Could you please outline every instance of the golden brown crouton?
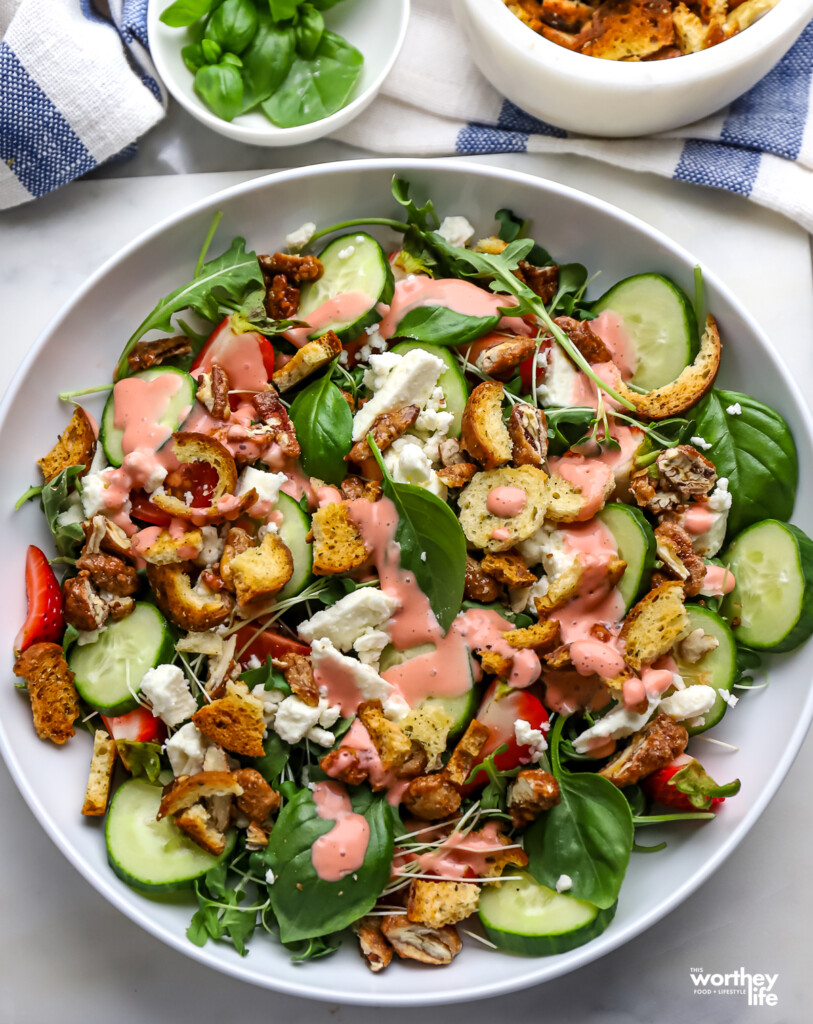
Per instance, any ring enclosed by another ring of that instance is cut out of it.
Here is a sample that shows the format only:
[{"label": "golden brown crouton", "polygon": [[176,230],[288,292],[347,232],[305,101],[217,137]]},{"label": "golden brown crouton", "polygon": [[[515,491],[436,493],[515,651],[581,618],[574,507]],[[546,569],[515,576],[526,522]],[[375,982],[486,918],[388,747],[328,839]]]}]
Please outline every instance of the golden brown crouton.
[{"label": "golden brown crouton", "polygon": [[541,813],[559,803],[561,799],[559,784],[553,775],[541,769],[529,769],[520,772],[510,787],[508,793],[508,808],[515,828],[524,827],[532,822]]},{"label": "golden brown crouton", "polygon": [[456,924],[475,913],[478,907],[480,890],[478,885],[464,882],[415,879],[410,883],[407,907],[407,917],[409,921],[435,928]]},{"label": "golden brown crouton", "polygon": [[181,775],[165,788],[156,818],[160,820],[168,815],[176,815],[202,800],[218,796],[242,796],[243,790],[235,773],[228,771],[204,771],[191,775]]},{"label": "golden brown crouton", "polygon": [[545,412],[523,401],[514,405],[508,420],[508,429],[512,444],[512,461],[516,466],[530,465],[541,469],[548,450],[547,423]]},{"label": "golden brown crouton", "polygon": [[435,702],[430,698],[419,707],[413,709],[399,723],[403,731],[413,742],[417,742],[425,750],[427,758],[427,767],[430,771],[437,767],[441,755],[446,748],[448,735],[453,722],[448,712],[439,701]]},{"label": "golden brown crouton", "polygon": [[640,672],[644,664],[649,664],[669,651],[677,638],[688,626],[688,615],[684,606],[684,591],[681,581],[667,581],[647,594],[628,612],[619,637],[625,647],[624,659],[634,672]]},{"label": "golden brown crouton", "polygon": [[540,620],[546,618],[553,611],[562,607],[570,600],[578,595],[580,589],[583,570],[580,562],[576,560],[563,572],[549,581],[548,591],[542,596],[534,598],[534,603]]},{"label": "golden brown crouton", "polygon": [[501,254],[506,248],[508,243],[496,236],[490,236],[478,240],[477,244],[473,247],[475,252],[497,255]]},{"label": "golden brown crouton", "polygon": [[191,563],[184,563],[158,566],[147,563],[146,569],[147,577],[155,596],[156,603],[167,618],[182,629],[193,632],[202,632],[213,629],[227,619],[233,605],[233,598],[223,592],[200,593],[193,587],[190,577]]},{"label": "golden brown crouton", "polygon": [[728,15],[725,22],[725,32],[727,37],[732,35],[749,27],[760,17],[776,5],[779,0],[744,0],[746,1],[736,6]]},{"label": "golden brown crouton", "polygon": [[299,349],[292,358],[273,374],[272,380],[279,392],[285,392],[338,356],[342,350],[342,343],[332,330],[316,339],[308,342]]},{"label": "golden brown crouton", "polygon": [[642,779],[669,764],[684,751],[688,743],[688,733],[684,726],[677,723],[666,714],[660,714],[631,738],[629,744],[598,772],[619,788],[637,783]]},{"label": "golden brown crouton", "polygon": [[334,575],[348,573],[364,564],[369,555],[359,531],[349,514],[348,506],[343,503],[332,503],[315,510],[312,520],[313,540],[313,575]]},{"label": "golden brown crouton", "polygon": [[[395,440],[405,434],[414,424],[420,413],[420,407],[416,405],[409,405],[391,412],[383,413],[376,417],[373,421],[368,432],[372,434],[379,451],[383,451],[390,447]],[[373,454],[366,436],[353,445],[350,451],[345,457],[346,461],[362,464]]]},{"label": "golden brown crouton", "polygon": [[[543,470],[529,465],[484,471],[477,474],[459,496],[459,515],[461,527],[472,546],[491,552],[500,552],[508,550],[532,535],[543,523],[548,505],[547,475]],[[526,499],[524,507],[517,515],[506,517],[496,515],[489,511],[488,500],[490,492],[499,487],[519,488],[525,491]]]},{"label": "golden brown crouton", "polygon": [[507,679],[512,671],[513,663],[513,657],[507,657],[502,654],[492,650],[484,649],[476,649],[476,653],[480,659],[481,666],[484,673],[503,679]]},{"label": "golden brown crouton", "polygon": [[698,52],[706,48],[709,31],[709,25],[704,23],[698,16],[688,9],[685,4],[681,2],[675,6],[672,13],[676,41],[682,54]]},{"label": "golden brown crouton", "polygon": [[507,631],[502,634],[504,639],[513,647],[519,649],[533,649],[541,653],[551,650],[560,643],[560,625],[558,620],[549,619],[545,620],[541,619],[530,626]]},{"label": "golden brown crouton", "polygon": [[[516,848],[507,848],[517,846],[514,840],[500,832],[495,836],[500,848],[484,854],[484,864],[480,872],[481,877],[491,878],[499,877],[508,866],[524,868],[528,863],[528,857],[522,849]],[[484,830],[471,833],[472,838],[485,839]],[[493,843],[494,837],[488,837]]]},{"label": "golden brown crouton", "polygon": [[215,856],[219,856],[226,848],[226,836],[224,831],[218,828],[209,809],[201,803],[198,803],[178,813],[173,819],[176,826],[201,848]]},{"label": "golden brown crouton", "polygon": [[[171,515],[184,519],[212,522],[223,519],[235,519],[253,505],[258,498],[253,488],[235,500],[234,493],[237,486],[237,470],[235,460],[227,448],[213,437],[205,434],[192,432],[178,432],[173,435],[173,451],[180,464],[187,465],[202,461],[217,472],[217,482],[211,493],[210,506],[192,507],[178,497],[160,489],[152,493],[151,500],[157,507]],[[222,508],[217,507],[222,500]]]},{"label": "golden brown crouton", "polygon": [[410,813],[421,820],[434,821],[448,817],[459,809],[462,799],[457,789],[443,773],[419,776],[412,779],[403,796],[403,802]]},{"label": "golden brown crouton", "polygon": [[480,563],[483,571],[501,583],[512,588],[530,586],[537,582],[537,578],[529,569],[521,555],[514,551],[499,553],[487,553]]},{"label": "golden brown crouton", "polygon": [[371,971],[376,973],[387,967],[393,958],[393,948],[383,936],[381,929],[380,919],[373,916],[365,916],[353,925],[359,941],[360,952]]},{"label": "golden brown crouton", "polygon": [[281,801],[280,796],[255,768],[241,768],[232,773],[242,789],[242,793],[235,798],[237,806],[251,821],[261,825],[267,821],[270,815],[279,809]]},{"label": "golden brown crouton", "polygon": [[384,716],[381,700],[371,700],[360,704],[357,714],[375,747],[385,771],[394,771],[400,768],[411,754],[413,744],[397,723],[390,721]]},{"label": "golden brown crouton", "polygon": [[117,756],[117,745],[104,730],[96,730],[94,734],[93,749],[84,801],[81,811],[84,816],[100,816],[105,814],[109,796],[112,776]]},{"label": "golden brown crouton", "polygon": [[356,748],[343,744],[336,749],[330,751],[319,760],[320,767],[325,774],[348,785],[359,785],[368,779],[369,771],[367,763],[362,764],[361,754]]},{"label": "golden brown crouton", "polygon": [[232,684],[228,684],[226,696],[213,701],[199,709],[191,718],[201,732],[215,743],[233,753],[246,756],[261,757],[264,752],[262,740],[265,730],[261,702],[247,692],[243,694]]},{"label": "golden brown crouton", "polygon": [[458,742],[444,769],[444,774],[456,786],[464,785],[490,736],[490,730],[474,718],[469,724],[464,734]]},{"label": "golden brown crouton", "polygon": [[467,462],[460,462],[449,466],[445,466],[436,471],[438,479],[447,487],[452,488],[461,488],[471,481],[475,475],[479,472],[479,468],[476,464]]},{"label": "golden brown crouton", "polygon": [[242,607],[254,602],[266,601],[275,595],[290,579],[293,573],[293,559],[289,549],[279,535],[268,532],[259,546],[250,548],[233,558],[229,566],[229,572],[233,581],[238,602]]},{"label": "golden brown crouton", "polygon": [[615,60],[644,57],[671,43],[674,37],[670,0],[606,0],[598,8],[593,17],[592,37],[587,50],[593,57]]},{"label": "golden brown crouton", "polygon": [[[548,482],[548,505],[546,513],[547,518],[553,522],[566,522],[585,521],[592,518],[601,507],[611,498],[616,486],[614,473],[607,471],[603,484],[603,491],[598,506],[592,497],[586,499],[581,488],[569,482],[558,471],[553,471]],[[569,461],[571,457],[579,461],[584,457],[566,455],[563,459]]]},{"label": "golden brown crouton", "polygon": [[202,534],[199,529],[193,529],[182,533],[178,536],[173,536],[167,529],[162,529],[152,544],[140,553],[147,562],[156,565],[167,565],[187,561],[196,558],[200,551],[203,543]]},{"label": "golden brown crouton", "polygon": [[478,385],[472,392],[468,399],[462,416],[461,437],[462,447],[477,461],[490,471],[509,462],[512,456],[511,438],[502,417],[502,402],[504,390],[501,383],[486,381]]},{"label": "golden brown crouton", "polygon": [[74,676],[67,666],[61,645],[50,643],[37,643],[26,649],[18,658],[13,669],[15,676],[23,678],[26,682],[30,698],[35,731],[41,739],[48,739],[58,745],[64,744],[74,734],[73,723],[79,717],[80,711],[77,692],[73,682]]},{"label": "golden brown crouton", "polygon": [[502,588],[498,581],[481,569],[481,563],[467,554],[465,577],[464,594],[466,599],[488,603],[495,601],[501,592]]},{"label": "golden brown crouton", "polygon": [[46,482],[49,482],[65,469],[71,466],[80,465],[84,466],[81,477],[88,471],[96,450],[96,435],[89,417],[81,407],[77,406],[68,424],[56,443],[47,455],[37,461]]},{"label": "golden brown crouton", "polygon": [[462,943],[454,927],[449,925],[439,929],[433,929],[426,926],[410,922],[405,914],[392,914],[381,919],[381,931],[400,958],[415,960],[425,964],[443,966],[450,963],[462,948]]}]

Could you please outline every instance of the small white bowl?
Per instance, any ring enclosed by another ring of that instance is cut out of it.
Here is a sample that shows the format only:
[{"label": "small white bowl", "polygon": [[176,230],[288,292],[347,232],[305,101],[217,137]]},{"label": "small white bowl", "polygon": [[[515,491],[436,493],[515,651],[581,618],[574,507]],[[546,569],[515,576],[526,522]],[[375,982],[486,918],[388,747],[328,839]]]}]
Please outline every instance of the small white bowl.
[{"label": "small white bowl", "polygon": [[260,110],[244,114],[228,122],[214,114],[195,93],[193,86],[194,77],[183,63],[180,49],[189,42],[185,29],[168,27],[159,20],[161,14],[170,4],[172,0],[149,0],[148,29],[150,49],[158,73],[173,98],[196,119],[217,133],[240,142],[259,146],[279,147],[303,144],[325,136],[343,127],[364,111],[376,96],[390,71],[403,45],[410,13],[410,0],[346,0],[325,12],[325,27],[345,38],[363,54],[365,63],[349,104],[330,116],[305,125],[287,128],[276,127]]},{"label": "small white bowl", "polygon": [[531,115],[571,132],[608,137],[635,136],[670,130],[710,115],[750,89],[785,55],[813,15],[813,0],[784,0],[748,29],[708,50],[671,59],[648,62],[624,62],[596,58],[567,50],[531,30],[504,5],[503,0],[453,0],[457,19],[470,44],[472,55],[479,69],[502,94]]}]

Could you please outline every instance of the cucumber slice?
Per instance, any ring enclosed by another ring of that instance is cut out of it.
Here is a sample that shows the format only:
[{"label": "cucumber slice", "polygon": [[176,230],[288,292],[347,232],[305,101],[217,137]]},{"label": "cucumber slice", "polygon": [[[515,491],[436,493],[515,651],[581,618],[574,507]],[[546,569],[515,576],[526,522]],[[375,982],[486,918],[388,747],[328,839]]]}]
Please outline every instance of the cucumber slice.
[{"label": "cucumber slice", "polygon": [[[673,656],[679,673],[687,685],[700,684],[710,685],[716,690],[730,692],[737,674],[737,649],[732,631],[721,617],[711,610],[700,605],[686,605],[689,621],[688,632],[702,627],[704,633],[718,639],[718,647],[705,655],[697,662],[689,663],[679,657],[677,644]],[[703,716],[705,724],[691,727],[684,723],[690,735],[696,735],[710,729],[722,719],[728,706],[719,693],[715,703]]]},{"label": "cucumber slice", "polygon": [[813,541],[797,527],[771,519],[753,525],[741,532],[721,557],[722,563],[730,568],[735,580],[735,588],[724,600],[721,611],[726,618],[739,618],[740,624],[733,630],[737,642],[752,648],[786,652],[798,647],[813,633]]},{"label": "cucumber slice", "polygon": [[293,575],[277,596],[277,601],[281,601],[300,593],[310,581],[312,574],[312,544],[305,540],[311,529],[310,519],[295,500],[284,492],[280,492],[275,509],[282,514],[282,521],[279,525],[279,535],[290,551],[293,559]]},{"label": "cucumber slice", "polygon": [[641,511],[637,507],[616,503],[607,505],[596,517],[611,531],[616,542],[618,557],[627,562],[627,567],[618,585],[618,589],[625,603],[625,613],[648,588],[651,574],[654,567],[656,554],[656,542],[652,528]]},{"label": "cucumber slice", "polygon": [[118,716],[136,708],[139,701],[132,695],[139,692],[141,679],[148,669],[172,660],[174,653],[174,642],[165,619],[154,605],[138,601],[132,613],[125,618],[107,625],[93,644],[72,646],[68,658],[69,667],[75,676],[74,683],[80,695],[91,707],[107,716]]},{"label": "cucumber slice", "polygon": [[676,379],[684,368],[692,362],[700,347],[696,319],[691,303],[681,288],[667,278],[655,273],[645,273],[626,278],[608,290],[593,306],[596,314],[609,309],[622,317],[626,331],[634,349],[635,367],[630,383],[648,391],[666,384]]},{"label": "cucumber slice", "polygon": [[[453,719],[449,732],[449,738],[454,738],[463,732],[473,717],[478,705],[478,693],[474,686],[473,676],[471,676],[471,688],[466,692],[458,696],[429,696],[417,703],[417,708],[431,708],[440,707]],[[398,650],[391,645],[382,650],[378,671],[382,674],[392,667],[403,664],[412,658],[427,654],[434,650],[434,644],[425,643],[406,650]]]},{"label": "cucumber slice", "polygon": [[438,382],[446,398],[446,410],[455,416],[447,433],[451,437],[460,437],[462,417],[469,394],[468,386],[453,353],[447,348],[426,343],[410,341],[404,341],[393,346],[392,351],[397,354],[404,355],[413,349],[420,348],[443,360],[448,368],[440,374]]},{"label": "cucumber slice", "polygon": [[500,886],[484,886],[479,903],[478,912],[488,938],[502,950],[528,956],[547,956],[565,952],[588,942],[603,932],[614,916],[617,905],[601,910],[588,902],[537,884],[530,875],[523,873],[521,880],[501,882]]},{"label": "cucumber slice", "polygon": [[339,237],[328,244],[319,256],[325,271],[318,280],[305,284],[301,291],[297,318],[306,321],[320,307],[346,293],[361,292],[368,296],[369,302],[363,310],[344,315],[337,310],[336,319],[322,324],[308,337],[315,338],[332,329],[344,344],[360,336],[364,328],[382,320],[377,308],[380,303],[390,304],[394,291],[394,278],[386,256],[378,243],[368,234],[358,232]]},{"label": "cucumber slice", "polygon": [[[194,405],[197,388],[197,383],[188,373],[177,368],[162,366],[140,372],[131,377],[150,380],[171,374],[179,379],[180,385],[168,402],[166,411],[158,422],[168,430],[167,438],[180,427]],[[115,387],[106,401],[102,416],[99,439],[109,463],[117,467],[122,464],[125,453],[122,447],[123,431],[114,426],[114,417]]]},{"label": "cucumber slice", "polygon": [[230,853],[235,841],[234,831],[228,833],[226,850],[218,857],[204,851],[182,833],[170,818],[156,819],[162,796],[162,786],[150,784],[142,779],[130,779],[120,786],[113,797],[106,819],[105,832],[108,860],[115,874],[133,888],[146,893],[167,892],[190,889],[193,882]]}]

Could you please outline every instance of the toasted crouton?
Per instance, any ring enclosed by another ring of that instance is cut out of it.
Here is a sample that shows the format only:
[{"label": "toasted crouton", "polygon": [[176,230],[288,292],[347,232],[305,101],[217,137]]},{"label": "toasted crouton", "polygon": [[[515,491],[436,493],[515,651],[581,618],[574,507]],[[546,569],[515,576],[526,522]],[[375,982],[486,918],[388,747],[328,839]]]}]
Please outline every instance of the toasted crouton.
[{"label": "toasted crouton", "polygon": [[[466,537],[473,546],[489,552],[504,552],[530,536],[543,524],[548,504],[547,475],[541,469],[527,465],[523,466],[489,470],[476,475],[459,496],[460,523]],[[491,513],[488,509],[488,495],[496,487],[521,487],[526,493],[526,502],[519,514],[511,517],[502,517]]]},{"label": "toasted crouton", "polygon": [[217,827],[209,810],[203,804],[198,803],[178,813],[174,818],[175,825],[200,847],[215,856],[222,854],[226,846],[226,833]]},{"label": "toasted crouton", "polygon": [[193,775],[181,775],[168,786],[163,794],[160,806],[156,816],[159,820],[169,815],[176,815],[202,800],[218,796],[242,796],[243,790],[235,773],[228,771],[203,771]]},{"label": "toasted crouton", "polygon": [[164,565],[152,565],[148,563],[146,569],[148,580],[154,592],[157,605],[170,621],[182,629],[193,632],[203,632],[214,628],[226,620],[233,605],[233,597],[223,592],[200,593],[192,584],[190,577],[191,565],[187,563]]},{"label": "toasted crouton", "polygon": [[89,417],[81,407],[77,406],[68,424],[56,443],[47,455],[37,461],[47,483],[70,466],[80,465],[84,466],[81,476],[89,470],[96,448],[96,434]]},{"label": "toasted crouton", "polygon": [[507,657],[502,654],[492,650],[482,649],[477,649],[476,653],[480,659],[481,666],[484,673],[506,680],[510,676],[513,666],[513,657]]},{"label": "toasted crouton", "polygon": [[30,696],[34,725],[37,735],[42,739],[48,739],[58,745],[64,744],[74,733],[73,724],[80,714],[78,694],[74,685],[74,676],[67,666],[61,645],[52,643],[37,643],[26,649],[18,658],[13,669],[15,675],[24,679]]},{"label": "toasted crouton", "polygon": [[411,741],[398,724],[390,721],[384,716],[381,700],[371,700],[360,704],[357,714],[375,747],[385,771],[397,770],[407,761],[412,749]]},{"label": "toasted crouton", "polygon": [[179,536],[175,537],[167,529],[162,529],[152,544],[140,553],[144,560],[155,565],[166,565],[190,560],[196,558],[201,549],[203,541],[201,531],[197,529],[184,532]]},{"label": "toasted crouton", "polygon": [[626,617],[619,637],[625,646],[624,659],[634,672],[640,672],[643,666],[650,663],[668,652],[677,638],[688,626],[688,615],[684,606],[685,593],[681,581],[674,580],[665,582],[645,595],[631,610]]},{"label": "toasted crouton", "polygon": [[[486,853],[484,859],[485,863],[480,872],[481,876],[490,878],[499,877],[507,866],[524,867],[528,864],[528,857],[522,849],[512,848],[505,848]],[[495,838],[501,847],[511,847],[516,841],[499,832]],[[471,833],[473,838],[484,838],[483,830]],[[492,843],[494,838],[490,837]]]},{"label": "toasted crouton", "polygon": [[502,553],[487,553],[480,564],[483,571],[497,581],[510,587],[523,587],[530,586],[537,582],[537,577],[530,571],[521,555],[516,552],[506,552]]},{"label": "toasted crouton", "polygon": [[412,709],[399,723],[402,730],[413,742],[417,742],[425,750],[427,758],[427,767],[430,771],[437,767],[441,755],[446,749],[449,731],[453,723],[451,716],[440,703],[434,703],[429,700],[419,707]]},{"label": "toasted crouton", "polygon": [[698,16],[688,9],[685,4],[681,2],[673,9],[673,20],[676,38],[681,54],[698,52],[706,48],[709,28]]},{"label": "toasted crouton", "polygon": [[348,573],[364,564],[369,555],[359,530],[351,519],[347,504],[337,502],[323,506],[315,511],[312,519],[313,541],[313,575],[334,575]]},{"label": "toasted crouton", "polygon": [[554,523],[566,523],[578,521],[586,506],[586,501],[582,494],[577,488],[554,471],[550,475],[548,483],[548,504],[545,516]]},{"label": "toasted crouton", "polygon": [[583,570],[580,562],[576,560],[563,572],[549,581],[548,591],[543,595],[533,599],[540,620],[546,618],[550,612],[562,607],[579,593]]},{"label": "toasted crouton", "polygon": [[210,505],[193,508],[177,497],[160,488],[152,493],[151,500],[158,508],[174,516],[199,523],[237,517],[257,501],[256,492],[252,489],[237,499],[233,498],[237,485],[237,470],[235,461],[229,450],[221,443],[209,435],[192,432],[178,432],[173,435],[173,451],[180,464],[206,463],[217,472],[217,482],[212,490]]},{"label": "toasted crouton", "polygon": [[475,252],[496,255],[501,254],[506,248],[508,243],[496,236],[489,236],[489,237],[478,240],[477,244],[473,247]]},{"label": "toasted crouton", "polygon": [[84,801],[81,811],[84,816],[100,816],[105,814],[109,796],[112,776],[117,756],[117,745],[104,730],[96,730],[94,734],[93,749]]},{"label": "toasted crouton", "polygon": [[478,907],[480,891],[478,885],[464,882],[415,879],[410,884],[407,906],[407,916],[409,921],[437,928],[458,923],[475,913]]},{"label": "toasted crouton", "polygon": [[491,470],[510,462],[512,455],[512,445],[510,436],[502,417],[502,402],[504,390],[501,383],[486,381],[478,385],[472,392],[468,399],[462,416],[461,437],[462,447],[487,469]]},{"label": "toasted crouton", "polygon": [[360,951],[371,971],[376,973],[387,967],[393,958],[393,948],[382,934],[380,920],[373,916],[366,916],[361,919],[353,926],[358,938]]},{"label": "toasted crouton", "polygon": [[279,392],[285,392],[339,355],[342,350],[342,343],[333,331],[328,331],[322,336],[303,345],[287,363],[273,373],[272,381]]},{"label": "toasted crouton", "polygon": [[[551,465],[552,472],[548,484],[548,503],[547,518],[554,522],[580,522],[592,519],[610,498],[616,487],[615,476],[611,467],[599,461],[582,455],[569,453]],[[572,483],[566,477],[568,470],[576,473],[577,482],[583,470],[586,474],[586,492],[579,483]]]},{"label": "toasted crouton", "polygon": [[458,742],[444,769],[444,774],[455,786],[462,786],[466,782],[490,735],[490,730],[474,718],[469,724],[464,734]]},{"label": "toasted crouton", "polygon": [[614,60],[645,57],[670,44],[674,37],[670,0],[607,0],[598,7],[593,19],[593,36],[588,49],[592,56]]},{"label": "toasted crouton", "polygon": [[749,27],[756,20],[776,5],[779,0],[746,0],[731,11],[725,21],[726,36],[732,35]]},{"label": "toasted crouton", "polygon": [[532,649],[543,653],[551,650],[560,643],[560,626],[558,620],[550,619],[540,620],[530,626],[503,632],[503,638],[513,647],[519,649]]},{"label": "toasted crouton", "polygon": [[233,773],[238,783],[242,788],[242,793],[236,797],[237,808],[252,822],[262,825],[268,820],[269,816],[279,809],[281,801],[280,796],[255,768],[242,768]]},{"label": "toasted crouton", "polygon": [[246,756],[261,757],[264,753],[262,742],[265,730],[262,703],[247,692],[243,693],[232,684],[227,684],[227,695],[201,707],[193,716],[192,720],[201,732],[215,743],[233,753]]},{"label": "toasted crouton", "polygon": [[293,573],[293,559],[289,549],[279,535],[268,532],[264,537],[260,545],[248,549],[231,560],[229,570],[233,581],[238,602],[241,607],[256,601],[268,600],[281,589],[290,579]]}]

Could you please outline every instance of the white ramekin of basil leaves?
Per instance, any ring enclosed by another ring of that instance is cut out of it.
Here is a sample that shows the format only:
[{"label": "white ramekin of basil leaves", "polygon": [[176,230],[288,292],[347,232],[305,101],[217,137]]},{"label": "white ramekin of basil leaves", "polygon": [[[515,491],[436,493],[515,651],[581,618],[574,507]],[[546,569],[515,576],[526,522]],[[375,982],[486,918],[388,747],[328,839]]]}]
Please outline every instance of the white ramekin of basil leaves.
[{"label": "white ramekin of basil leaves", "polygon": [[346,125],[373,101],[402,47],[408,21],[410,0],[150,0],[148,24],[150,47],[159,74],[175,100],[202,123],[225,136],[246,143],[265,146],[286,146],[312,141]]}]

